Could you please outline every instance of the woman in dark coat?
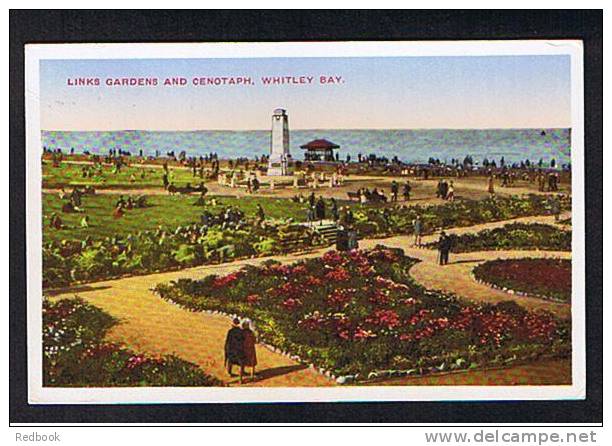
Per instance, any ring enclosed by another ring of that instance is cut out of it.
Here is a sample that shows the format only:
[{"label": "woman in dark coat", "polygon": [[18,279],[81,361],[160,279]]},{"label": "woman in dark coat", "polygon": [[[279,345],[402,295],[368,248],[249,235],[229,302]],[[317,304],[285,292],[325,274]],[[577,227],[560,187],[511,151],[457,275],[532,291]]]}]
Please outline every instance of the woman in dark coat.
[{"label": "woman in dark coat", "polygon": [[250,329],[250,325],[248,321],[244,321],[242,324],[243,339],[243,351],[244,353],[243,366],[247,367],[251,367],[251,378],[254,378],[255,372],[255,368],[257,364],[256,351],[255,347],[256,343],[256,338],[254,332]]},{"label": "woman in dark coat", "polygon": [[228,331],[225,344],[225,363],[229,375],[233,377],[232,371],[233,365],[238,365],[240,368],[240,381],[242,384],[242,380],[244,371],[244,347],[243,349],[244,341],[244,335],[243,330],[240,329],[240,322],[238,318],[234,318],[232,328]]}]

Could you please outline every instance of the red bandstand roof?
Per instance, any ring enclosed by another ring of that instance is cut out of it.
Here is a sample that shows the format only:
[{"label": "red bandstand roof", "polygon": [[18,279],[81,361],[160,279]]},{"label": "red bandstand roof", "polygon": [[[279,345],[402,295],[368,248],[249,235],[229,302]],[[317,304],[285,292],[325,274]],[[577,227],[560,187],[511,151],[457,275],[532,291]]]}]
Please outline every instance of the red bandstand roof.
[{"label": "red bandstand roof", "polygon": [[340,146],[336,144],[325,139],[317,139],[303,145],[299,147],[307,150],[317,150],[332,149],[336,149],[340,147]]}]

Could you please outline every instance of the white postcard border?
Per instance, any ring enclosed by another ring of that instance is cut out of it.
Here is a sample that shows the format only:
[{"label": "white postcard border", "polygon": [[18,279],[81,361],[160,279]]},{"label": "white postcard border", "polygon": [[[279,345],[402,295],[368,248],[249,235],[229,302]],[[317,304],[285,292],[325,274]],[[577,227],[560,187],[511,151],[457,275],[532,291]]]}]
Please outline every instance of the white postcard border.
[{"label": "white postcard border", "polygon": [[[40,44],[26,45],[25,81],[26,129],[26,216],[28,373],[28,396],[30,404],[186,403],[223,402],[304,402],[393,401],[452,401],[584,399],[586,395],[585,300],[584,111],[583,52],[581,40],[516,40],[509,41],[386,42],[306,42],[258,43],[144,43],[122,44]],[[290,57],[403,57],[460,56],[498,56],[502,55],[568,55],[571,59],[571,125],[572,195],[573,199],[572,218],[573,233],[572,246],[572,385],[554,386],[359,386],[279,388],[255,387],[214,388],[172,387],[124,388],[51,388],[42,386],[42,210],[41,132],[40,121],[39,61],[45,59],[104,59],[251,58]]]}]

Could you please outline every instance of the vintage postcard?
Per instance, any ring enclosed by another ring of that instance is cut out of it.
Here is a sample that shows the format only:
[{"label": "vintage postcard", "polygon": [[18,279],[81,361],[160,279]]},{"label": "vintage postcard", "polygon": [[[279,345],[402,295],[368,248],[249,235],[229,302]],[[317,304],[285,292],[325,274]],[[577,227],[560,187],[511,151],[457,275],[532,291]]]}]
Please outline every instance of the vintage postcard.
[{"label": "vintage postcard", "polygon": [[31,403],[106,403],[581,399],[585,397],[584,180],[582,45],[578,41],[534,41],[120,44],[43,44],[26,46],[28,318],[29,397]]}]

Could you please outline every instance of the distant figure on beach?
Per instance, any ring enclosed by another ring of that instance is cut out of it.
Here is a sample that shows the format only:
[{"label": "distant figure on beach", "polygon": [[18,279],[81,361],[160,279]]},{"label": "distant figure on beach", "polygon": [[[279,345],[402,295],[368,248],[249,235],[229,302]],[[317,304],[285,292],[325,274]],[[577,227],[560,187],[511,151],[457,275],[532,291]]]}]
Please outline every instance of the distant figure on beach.
[{"label": "distant figure on beach", "polygon": [[413,222],[414,244],[415,246],[420,247],[422,242],[422,234],[423,226],[421,218],[418,214],[416,218]]},{"label": "distant figure on beach", "polygon": [[243,383],[244,366],[243,364],[245,355],[244,354],[244,333],[240,327],[240,320],[237,318],[233,318],[232,325],[226,336],[225,347],[225,364],[227,371],[230,376],[235,376],[233,373],[233,366],[238,365],[240,369],[240,383]]},{"label": "distant figure on beach", "polygon": [[452,241],[451,237],[447,235],[444,231],[442,231],[438,242],[439,258],[439,265],[447,265],[449,262],[449,254],[452,247]]},{"label": "distant figure on beach", "polygon": [[256,351],[255,347],[256,343],[256,338],[254,332],[251,330],[249,322],[245,320],[242,324],[243,339],[243,357],[242,368],[247,367],[251,367],[251,378],[253,379],[255,376],[255,371],[257,363]]},{"label": "distant figure on beach", "polygon": [[488,179],[488,193],[492,195],[493,194],[495,193],[494,188],[494,180],[493,175],[490,175]]}]

